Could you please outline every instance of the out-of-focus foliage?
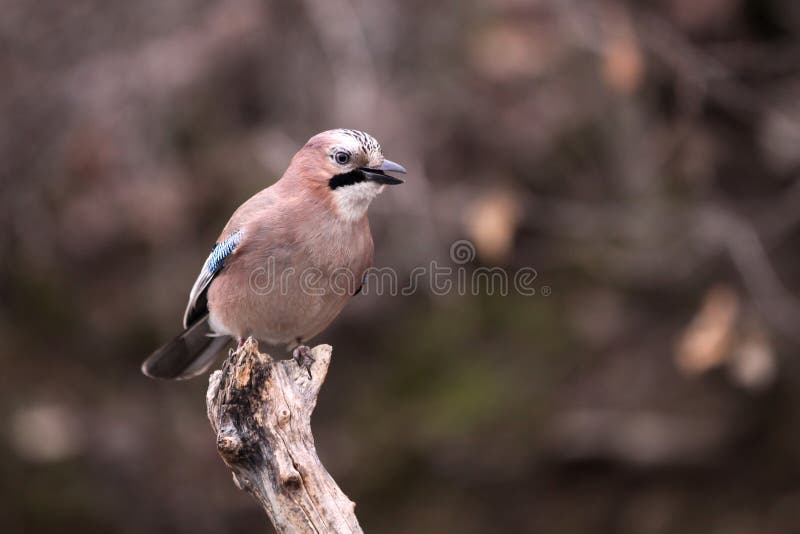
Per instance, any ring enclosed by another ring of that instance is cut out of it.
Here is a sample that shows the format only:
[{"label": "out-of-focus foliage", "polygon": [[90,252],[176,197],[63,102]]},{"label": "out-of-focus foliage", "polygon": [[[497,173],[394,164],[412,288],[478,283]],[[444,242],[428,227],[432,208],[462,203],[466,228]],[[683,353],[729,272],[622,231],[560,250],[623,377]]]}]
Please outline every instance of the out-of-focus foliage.
[{"label": "out-of-focus foliage", "polygon": [[468,267],[536,268],[535,295],[438,296],[423,289],[412,296],[363,295],[316,341],[334,344],[334,359],[314,420],[318,451],[370,532],[709,533],[776,534],[797,531],[800,490],[800,302],[800,5],[794,0],[518,0],[411,2],[351,0],[2,1],[0,5],[0,360],[0,532],[224,533],[266,531],[266,518],[249,497],[236,490],[215,450],[204,407],[205,380],[162,384],[142,378],[137,367],[147,353],[178,330],[189,286],[227,217],[242,200],[277,179],[295,150],[315,132],[332,127],[360,128],[377,136],[389,157],[410,169],[406,185],[388,190],[371,209],[377,265],[396,267],[404,281],[416,266],[448,261],[451,242],[470,238],[478,256]]}]

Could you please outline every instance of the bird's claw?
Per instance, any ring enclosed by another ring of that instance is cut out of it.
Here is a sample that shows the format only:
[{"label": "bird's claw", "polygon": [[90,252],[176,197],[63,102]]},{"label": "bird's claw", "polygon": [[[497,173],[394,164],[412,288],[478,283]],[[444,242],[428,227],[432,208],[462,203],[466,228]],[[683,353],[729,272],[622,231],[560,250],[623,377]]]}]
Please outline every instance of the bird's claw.
[{"label": "bird's claw", "polygon": [[228,356],[231,357],[235,354],[241,349],[244,344],[245,341],[242,339],[238,339],[235,347],[231,347],[228,352]]},{"label": "bird's claw", "polygon": [[311,367],[315,360],[311,353],[310,347],[304,345],[300,345],[293,350],[292,355],[293,358],[299,367],[306,369],[310,380],[312,378]]}]

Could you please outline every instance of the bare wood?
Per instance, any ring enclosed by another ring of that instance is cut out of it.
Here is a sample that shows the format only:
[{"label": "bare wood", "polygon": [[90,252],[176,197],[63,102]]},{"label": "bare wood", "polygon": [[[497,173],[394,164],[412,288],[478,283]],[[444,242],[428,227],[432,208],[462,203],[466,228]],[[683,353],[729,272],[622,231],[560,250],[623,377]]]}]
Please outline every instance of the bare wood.
[{"label": "bare wood", "polygon": [[344,494],[324,467],[317,455],[310,426],[310,419],[330,362],[332,349],[329,345],[319,345],[310,350],[314,359],[309,372],[292,360],[275,361],[268,355],[259,353],[257,341],[250,338],[234,353],[229,356],[221,369],[211,374],[207,397],[208,417],[216,434],[219,453],[232,470],[235,484],[250,493],[262,504],[278,533],[362,533],[354,512],[355,504]]}]

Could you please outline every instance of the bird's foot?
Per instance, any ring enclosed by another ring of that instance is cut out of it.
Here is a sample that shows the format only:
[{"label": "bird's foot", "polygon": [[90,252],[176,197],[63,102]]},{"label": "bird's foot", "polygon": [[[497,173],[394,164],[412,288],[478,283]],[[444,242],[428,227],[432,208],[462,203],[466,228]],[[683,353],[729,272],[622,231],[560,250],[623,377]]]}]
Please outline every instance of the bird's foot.
[{"label": "bird's foot", "polygon": [[237,344],[235,348],[231,347],[228,352],[228,356],[230,357],[232,356],[241,349],[245,342],[245,338],[241,338],[237,339]]},{"label": "bird's foot", "polygon": [[312,378],[311,367],[315,360],[311,353],[311,349],[305,345],[300,345],[292,351],[292,356],[295,361],[300,367],[306,369],[310,380]]}]

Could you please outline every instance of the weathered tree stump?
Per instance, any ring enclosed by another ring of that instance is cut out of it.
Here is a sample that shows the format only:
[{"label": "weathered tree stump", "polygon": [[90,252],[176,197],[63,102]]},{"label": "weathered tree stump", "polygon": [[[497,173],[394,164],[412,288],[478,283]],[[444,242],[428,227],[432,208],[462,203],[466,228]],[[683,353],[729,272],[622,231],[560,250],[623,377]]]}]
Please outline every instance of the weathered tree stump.
[{"label": "weathered tree stump", "polygon": [[317,455],[310,426],[310,419],[330,362],[332,349],[329,345],[320,345],[310,350],[314,360],[309,370],[301,367],[293,360],[274,361],[269,355],[259,353],[257,342],[251,338],[227,358],[222,368],[211,375],[207,396],[208,417],[216,434],[219,453],[232,470],[235,484],[253,495],[267,512],[278,533],[362,533],[354,512],[355,504],[344,494],[324,467]]}]

